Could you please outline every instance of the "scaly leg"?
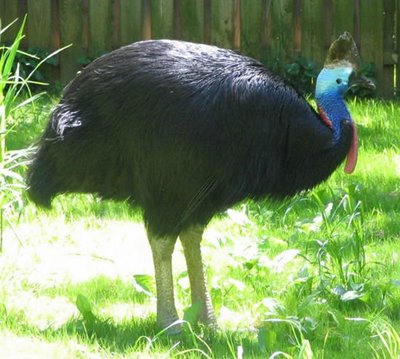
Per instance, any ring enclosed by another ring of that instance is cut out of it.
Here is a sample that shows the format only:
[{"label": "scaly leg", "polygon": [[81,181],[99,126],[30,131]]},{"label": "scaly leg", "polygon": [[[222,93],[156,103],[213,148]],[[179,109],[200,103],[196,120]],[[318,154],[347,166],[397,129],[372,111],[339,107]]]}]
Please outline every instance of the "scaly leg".
[{"label": "scaly leg", "polygon": [[[150,230],[147,230],[148,238],[152,251],[154,264],[157,294],[157,323],[162,329],[167,327],[179,319],[175,306],[174,297],[172,266],[172,255],[176,241],[176,238],[155,236]],[[174,334],[181,331],[181,324],[177,324],[167,330],[169,334]]]},{"label": "scaly leg", "polygon": [[180,234],[180,238],[183,248],[186,261],[189,278],[191,289],[191,295],[192,303],[200,301],[203,303],[203,307],[200,313],[200,321],[213,327],[217,326],[210,296],[208,292],[203,267],[200,243],[205,228],[199,226],[197,227],[193,227],[186,230]]}]

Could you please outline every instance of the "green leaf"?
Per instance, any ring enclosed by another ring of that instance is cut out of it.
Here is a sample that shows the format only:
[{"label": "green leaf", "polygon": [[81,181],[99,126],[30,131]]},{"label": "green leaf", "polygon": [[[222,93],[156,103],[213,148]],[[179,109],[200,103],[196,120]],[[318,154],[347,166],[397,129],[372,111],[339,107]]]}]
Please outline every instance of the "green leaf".
[{"label": "green leaf", "polygon": [[348,291],[342,295],[340,297],[341,300],[345,302],[349,301],[353,301],[358,299],[362,297],[363,295],[363,293],[360,293],[356,291],[351,290],[349,291]]},{"label": "green leaf", "polygon": [[6,58],[4,63],[4,67],[2,70],[2,77],[3,79],[7,79],[10,75],[14,61],[15,58],[21,41],[24,37],[23,32],[25,25],[26,19],[26,15],[21,26],[16,36],[14,41],[9,49],[8,49]]},{"label": "green leaf", "polygon": [[96,317],[93,313],[91,304],[88,299],[88,298],[81,294],[78,294],[76,301],[76,305],[83,318],[88,324],[92,324],[96,321]]},{"label": "green leaf", "polygon": [[337,286],[331,290],[332,293],[338,296],[342,296],[343,295],[347,292],[346,288],[345,288],[341,285],[339,285]]},{"label": "green leaf", "polygon": [[266,327],[266,325],[259,330],[258,335],[258,342],[261,348],[265,351],[270,351],[275,346],[277,339],[277,335],[276,331],[271,328],[271,326]]},{"label": "green leaf", "polygon": [[200,314],[202,307],[203,309],[204,302],[202,301],[198,301],[194,303],[189,307],[185,309],[184,310],[183,320],[191,324],[192,325],[196,323],[199,319]]},{"label": "green leaf", "polygon": [[391,282],[391,284],[397,287],[400,287],[400,280],[398,279],[392,279]]},{"label": "green leaf", "polygon": [[143,293],[150,297],[154,297],[156,292],[155,287],[155,281],[153,277],[153,276],[146,274],[138,274],[133,276],[134,278],[133,285],[136,291],[140,293]]},{"label": "green leaf", "polygon": [[216,286],[212,287],[210,292],[212,300],[212,303],[216,314],[217,313],[218,314],[222,307],[224,299],[223,296],[223,292],[221,288]]},{"label": "green leaf", "polygon": [[313,353],[309,340],[304,339],[301,346],[300,351],[297,357],[303,359],[309,359],[313,358]]},{"label": "green leaf", "polygon": [[296,63],[291,63],[293,64],[289,64],[286,69],[287,73],[291,75],[298,75],[300,71],[300,66]]}]

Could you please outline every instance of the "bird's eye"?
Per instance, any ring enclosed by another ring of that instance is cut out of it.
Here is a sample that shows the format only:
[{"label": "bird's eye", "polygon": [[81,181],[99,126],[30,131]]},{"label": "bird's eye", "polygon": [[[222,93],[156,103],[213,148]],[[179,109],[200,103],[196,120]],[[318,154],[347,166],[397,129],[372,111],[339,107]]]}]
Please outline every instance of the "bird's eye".
[{"label": "bird's eye", "polygon": [[341,78],[337,78],[336,81],[337,84],[341,84],[342,83],[342,79]]}]

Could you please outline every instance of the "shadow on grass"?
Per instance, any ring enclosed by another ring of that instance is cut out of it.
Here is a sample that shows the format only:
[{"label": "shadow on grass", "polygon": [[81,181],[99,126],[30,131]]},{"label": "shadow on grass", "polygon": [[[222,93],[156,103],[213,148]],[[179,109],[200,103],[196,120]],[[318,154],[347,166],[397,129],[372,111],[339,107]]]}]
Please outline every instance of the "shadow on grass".
[{"label": "shadow on grass", "polygon": [[212,330],[203,326],[197,326],[193,329],[185,322],[182,334],[168,335],[157,328],[155,315],[144,319],[132,319],[123,323],[116,324],[109,320],[97,320],[93,323],[87,323],[80,319],[75,319],[68,322],[63,326],[57,329],[47,329],[41,333],[47,338],[72,337],[77,337],[84,343],[97,344],[105,351],[119,354],[142,353],[163,353],[168,352],[172,354],[189,353],[193,354],[199,353],[200,357],[221,358],[230,358],[236,357],[237,350],[240,345],[246,354],[257,357],[264,354],[258,344],[256,333],[246,332],[237,332],[217,330]]},{"label": "shadow on grass", "polygon": [[131,355],[170,353],[176,355],[183,353],[188,353],[186,357],[219,358],[235,358],[239,346],[243,347],[246,356],[255,357],[263,357],[263,353],[258,343],[256,331],[242,331],[212,330],[199,324],[192,329],[186,322],[181,334],[169,336],[157,327],[155,314],[150,314],[146,317],[132,317],[128,315],[118,320],[108,314],[102,315],[98,314],[104,306],[120,303],[132,304],[139,306],[149,301],[149,297],[136,291],[127,281],[100,276],[88,281],[74,285],[68,284],[53,288],[36,288],[37,296],[54,297],[63,297],[74,303],[77,297],[83,293],[89,304],[89,321],[83,316],[72,317],[59,327],[51,326],[43,330],[38,328],[22,310],[7,310],[5,306],[0,312],[0,325],[17,334],[37,337],[47,342],[77,340],[80,344],[89,346],[106,353],[114,353],[123,357]]}]

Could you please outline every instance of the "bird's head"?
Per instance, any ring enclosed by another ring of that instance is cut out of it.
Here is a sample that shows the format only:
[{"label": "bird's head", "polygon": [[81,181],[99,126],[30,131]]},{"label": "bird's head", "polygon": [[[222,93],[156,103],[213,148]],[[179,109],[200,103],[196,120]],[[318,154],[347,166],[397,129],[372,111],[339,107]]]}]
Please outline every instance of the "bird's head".
[{"label": "bird's head", "polygon": [[351,79],[354,75],[354,71],[353,67],[349,64],[342,64],[341,66],[332,68],[324,67],[321,71],[317,79],[316,88],[316,92],[315,92],[317,100],[322,96],[343,97],[344,93],[351,87],[350,83]]},{"label": "bird's head", "polygon": [[331,96],[336,97],[338,96],[343,97],[348,90],[355,87],[361,87],[372,91],[376,89],[376,87],[372,80],[357,73],[357,69],[350,62],[344,61],[343,62],[332,67],[326,66],[322,69],[317,78],[315,94],[318,102],[318,98]]},{"label": "bird's head", "polygon": [[351,123],[353,130],[353,136],[347,158],[345,169],[347,173],[353,172],[357,161],[357,134],[356,127],[354,123],[343,99],[344,94],[353,86],[364,86],[370,88],[374,88],[374,84],[369,80],[364,77],[357,76],[357,69],[360,61],[358,51],[355,42],[349,33],[345,32],[336,40],[332,44],[329,49],[324,66],[317,79],[315,95],[319,113],[322,120],[333,130],[333,143],[337,143],[341,137],[341,128],[344,121]]},{"label": "bird's head", "polygon": [[375,85],[371,80],[366,77],[361,75],[358,70],[360,63],[360,58],[357,47],[350,33],[344,32],[331,45],[328,51],[324,65],[324,67],[317,78],[316,89],[316,97],[317,99],[322,96],[343,96],[350,88],[357,87],[363,87],[371,90],[375,90]]}]

